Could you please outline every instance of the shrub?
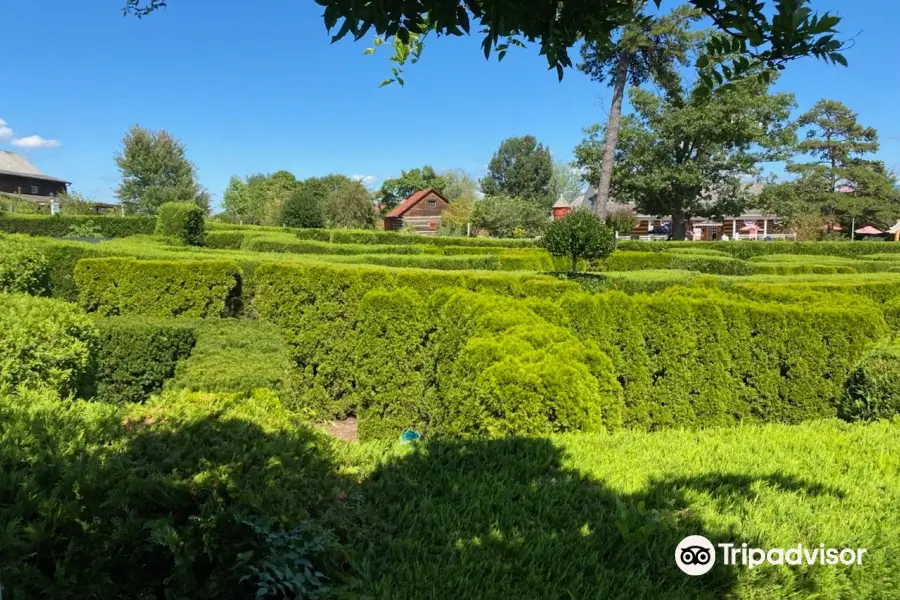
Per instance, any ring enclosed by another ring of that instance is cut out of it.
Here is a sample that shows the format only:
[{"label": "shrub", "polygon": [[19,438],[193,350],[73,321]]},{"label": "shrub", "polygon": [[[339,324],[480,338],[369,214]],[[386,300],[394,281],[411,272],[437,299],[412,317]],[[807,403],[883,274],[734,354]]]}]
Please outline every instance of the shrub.
[{"label": "shrub", "polygon": [[245,232],[239,231],[211,231],[206,233],[204,245],[209,248],[218,249],[240,249],[243,243],[248,236]]},{"label": "shrub", "polygon": [[892,343],[883,345],[875,348],[863,356],[847,381],[846,392],[840,413],[841,417],[850,420],[890,419],[900,415],[900,346]]},{"label": "shrub", "polygon": [[308,184],[301,183],[285,200],[282,209],[281,220],[283,224],[289,227],[310,228],[322,228],[325,224],[323,201],[320,190]]},{"label": "shrub", "polygon": [[900,245],[881,241],[868,241],[802,242],[779,241],[765,242],[754,241],[698,242],[657,242],[623,241],[619,246],[621,250],[636,251],[666,251],[673,248],[686,248],[709,249],[720,251],[739,259],[746,260],[756,256],[779,254],[808,255],[826,255],[853,258],[875,253],[900,253]]},{"label": "shrub", "polygon": [[425,236],[389,231],[338,229],[323,230],[319,229],[301,229],[296,231],[296,236],[300,239],[346,244],[400,245],[411,244],[426,244],[441,247],[454,247],[458,246],[496,248],[523,248],[536,246],[535,240],[515,239],[498,239],[482,237],[432,236]]},{"label": "shrub", "polygon": [[361,256],[360,261],[365,263],[395,267],[409,267],[445,270],[496,270],[501,268],[501,261],[497,255],[459,256],[406,255],[380,255],[374,254]]},{"label": "shrub", "polygon": [[267,388],[276,392],[285,400],[289,399],[290,372],[292,367],[289,349],[279,329],[271,324],[257,321],[226,319],[207,319],[200,321],[191,321],[190,326],[197,341],[189,357],[178,362],[174,370],[174,377],[166,383],[165,389],[194,391],[236,393],[248,398],[255,389]]},{"label": "shrub", "polygon": [[502,250],[499,255],[499,265],[501,270],[515,270],[544,272],[553,270],[554,264],[550,255],[545,251],[537,249],[525,249],[517,250]]},{"label": "shrub", "polygon": [[155,217],[122,217],[100,216],[35,216],[16,214],[0,213],[0,232],[26,234],[33,236],[63,237],[69,234],[73,227],[81,227],[90,222],[102,238],[119,238],[142,234],[149,235],[154,233],[156,222]]},{"label": "shrub", "polygon": [[676,256],[670,254],[658,252],[641,252],[620,250],[615,252],[603,261],[604,270],[609,271],[627,271],[653,269],[670,269]]},{"label": "shrub", "polygon": [[162,317],[177,316],[193,317],[226,316],[233,314],[241,289],[241,272],[236,263],[230,261],[208,260],[137,260],[130,258],[81,259],[74,270],[81,305],[89,311],[96,311],[103,315],[122,315],[131,313]]},{"label": "shrub", "polygon": [[728,257],[694,254],[675,254],[671,264],[671,269],[682,270],[691,270],[709,274],[728,275],[749,275],[755,273],[755,266],[744,261]]},{"label": "shrub", "polygon": [[24,240],[0,235],[0,292],[19,292],[36,295],[43,295],[49,291],[49,266],[45,255],[33,245]]},{"label": "shrub", "polygon": [[102,402],[117,403],[142,402],[161,390],[164,382],[174,375],[177,363],[190,355],[195,342],[194,334],[190,326],[166,320],[129,317],[102,318],[98,323],[100,333],[98,346],[94,361],[94,371],[87,386],[81,394]]},{"label": "shrub", "polygon": [[[22,397],[0,397],[0,498],[0,519],[5,525],[0,555],[4,592],[14,598],[64,597],[79,600],[98,598],[207,598],[238,599],[264,596],[266,581],[285,590],[282,597],[306,598],[325,592],[325,582],[340,574],[340,548],[326,527],[346,521],[343,506],[334,499],[341,482],[334,472],[329,441],[287,412],[269,395],[258,395],[251,401],[211,395],[167,395],[146,404],[119,406],[80,401],[60,402],[30,392]],[[311,576],[301,580],[289,576],[285,567],[301,570],[305,563]]]},{"label": "shrub", "polygon": [[0,346],[3,350],[0,356],[0,390],[7,390],[22,385],[33,388],[46,387],[63,396],[75,391],[78,383],[88,369],[91,354],[95,348],[97,333],[92,321],[76,307],[58,300],[15,294],[0,294]]},{"label": "shrub", "polygon": [[[298,239],[305,240],[310,240],[326,242],[332,241],[331,237],[339,231],[320,229],[302,229],[295,232]],[[364,242],[353,241],[355,242],[343,242],[346,243],[366,243]],[[373,232],[363,232],[366,233],[375,233]]]},{"label": "shrub", "polygon": [[[244,245],[244,249],[254,251],[305,254],[323,254],[352,255],[373,253],[373,246],[358,244],[345,244],[331,243],[303,240],[293,240],[261,236],[248,239]],[[382,245],[377,247],[377,254],[423,254],[423,247],[414,245]]]},{"label": "shrub", "polygon": [[203,245],[205,237],[204,210],[192,202],[166,202],[160,206],[157,212],[157,220],[155,234],[176,239],[183,244],[197,246]]},{"label": "shrub", "polygon": [[572,272],[577,271],[578,260],[599,260],[607,257],[615,250],[616,244],[615,233],[612,227],[607,225],[597,215],[586,209],[578,209],[568,214],[562,219],[554,222],[547,228],[540,244],[555,256],[569,258]]}]

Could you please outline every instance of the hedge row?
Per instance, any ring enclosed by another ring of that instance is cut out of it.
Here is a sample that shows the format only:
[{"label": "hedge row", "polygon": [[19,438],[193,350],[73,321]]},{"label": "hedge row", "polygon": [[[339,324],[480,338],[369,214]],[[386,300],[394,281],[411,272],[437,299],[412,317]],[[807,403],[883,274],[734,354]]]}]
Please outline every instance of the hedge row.
[{"label": "hedge row", "polygon": [[[242,245],[243,249],[260,252],[274,252],[304,254],[322,254],[353,255],[373,253],[373,247],[360,244],[341,244],[301,240],[283,240],[259,236],[246,239]],[[424,247],[420,245],[381,245],[377,249],[378,254],[421,254],[425,252]]]},{"label": "hedge row", "polygon": [[[310,266],[263,265],[258,271],[259,287],[256,300],[260,316],[283,327],[300,373],[299,401],[328,417],[357,413],[365,437],[391,437],[407,426],[418,426],[433,435],[497,435],[512,431],[498,421],[500,413],[523,432],[561,431],[573,428],[615,427],[617,412],[625,425],[645,429],[730,425],[744,420],[794,422],[837,415],[843,382],[864,350],[888,331],[883,316],[870,305],[855,306],[839,299],[830,304],[824,296],[814,305],[762,303],[704,288],[645,295],[569,293],[560,298],[559,290],[549,285],[544,298],[515,299],[518,294],[492,286],[457,286],[444,292],[433,274],[405,272],[378,274]],[[623,388],[624,403],[618,410],[613,400],[595,350],[612,358],[614,376]],[[557,348],[559,356],[583,357],[569,361],[579,373],[567,375],[565,387],[552,383],[550,374],[568,364],[553,352],[532,354],[542,347]],[[599,393],[605,408],[598,413],[583,413],[584,400]],[[556,421],[542,411],[549,406],[557,413],[582,415]],[[464,287],[480,289],[486,296],[459,291]],[[531,391],[521,389],[519,381],[527,381]],[[506,380],[502,372],[516,373]]]},{"label": "hedge row", "polygon": [[528,248],[537,246],[534,240],[500,239],[477,237],[427,236],[387,231],[332,229],[301,229],[295,230],[298,238],[302,239],[344,244],[370,244],[387,245],[428,244],[442,247],[449,246]]},{"label": "hedge row", "polygon": [[468,256],[464,255],[452,256],[417,255],[389,255],[369,254],[359,257],[359,262],[394,267],[407,267],[442,270],[497,270],[501,268],[502,261],[495,255],[488,255]]},{"label": "hedge row", "polygon": [[801,254],[842,256],[852,258],[877,253],[900,253],[900,244],[880,241],[868,241],[808,242],[775,241],[771,242],[753,241],[680,242],[648,242],[627,240],[619,243],[618,247],[622,250],[633,251],[658,252],[672,249],[691,248],[720,251],[739,259],[748,259],[755,256],[778,254]]},{"label": "hedge row", "polygon": [[28,240],[0,235],[0,292],[14,293],[19,292],[37,295],[48,294],[50,286],[48,261],[44,253]]},{"label": "hedge row", "polygon": [[35,216],[15,214],[0,213],[0,231],[8,233],[18,233],[34,236],[63,237],[70,234],[73,227],[82,227],[89,222],[99,230],[101,237],[112,238],[118,238],[141,234],[152,235],[156,227],[156,219],[152,217],[73,216]]},{"label": "hedge row", "polygon": [[848,381],[846,397],[842,409],[842,417],[849,419],[871,420],[882,418],[891,419],[900,413],[900,346],[896,343],[888,343],[875,348],[862,357]]},{"label": "hedge row", "polygon": [[[332,464],[329,440],[283,409],[272,395],[259,395],[252,402],[208,394],[171,394],[145,405],[114,406],[95,402],[59,401],[47,394],[28,392],[20,396],[0,395],[0,522],[4,523],[0,560],[4,598],[199,598],[236,599],[274,597],[266,592],[279,586],[281,598],[308,598],[320,596],[327,584],[320,570],[339,577],[342,557],[334,539],[321,527],[347,513],[334,497],[341,483]],[[308,577],[293,577],[300,563],[309,566]]]},{"label": "hedge row", "polygon": [[721,275],[748,275],[754,273],[754,267],[746,262],[725,256],[719,256],[711,254],[655,252],[645,252],[621,250],[614,253],[602,262],[603,270],[610,271],[657,270],[661,269],[688,270]]},{"label": "hedge row", "polygon": [[138,260],[131,258],[80,259],[75,268],[75,278],[79,292],[79,300],[84,309],[104,315],[137,314],[153,316],[180,316],[193,317],[228,316],[237,312],[237,302],[241,294],[241,271],[236,262],[216,260],[184,260],[180,261]]}]

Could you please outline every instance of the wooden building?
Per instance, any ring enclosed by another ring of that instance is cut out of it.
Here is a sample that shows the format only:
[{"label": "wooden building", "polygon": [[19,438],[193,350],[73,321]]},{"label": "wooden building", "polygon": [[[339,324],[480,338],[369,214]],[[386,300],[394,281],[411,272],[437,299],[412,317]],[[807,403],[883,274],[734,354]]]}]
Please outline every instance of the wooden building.
[{"label": "wooden building", "polygon": [[411,226],[418,234],[431,235],[436,234],[441,222],[442,213],[449,207],[449,201],[436,190],[429,188],[415,193],[388,213],[384,219],[384,227],[385,231],[400,230],[407,226]]},{"label": "wooden building", "polygon": [[30,163],[26,158],[19,154],[9,151],[0,151],[0,192],[14,199],[33,203],[40,209],[49,209],[52,198],[66,193],[69,182],[44,174]]}]

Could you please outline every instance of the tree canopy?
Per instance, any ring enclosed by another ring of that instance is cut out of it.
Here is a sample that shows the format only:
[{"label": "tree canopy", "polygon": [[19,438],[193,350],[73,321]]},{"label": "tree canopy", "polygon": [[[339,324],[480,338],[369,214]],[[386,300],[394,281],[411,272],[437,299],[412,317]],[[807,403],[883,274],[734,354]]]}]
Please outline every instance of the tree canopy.
[{"label": "tree canopy", "polygon": [[418,191],[432,187],[442,193],[447,183],[443,177],[437,174],[431,166],[427,165],[421,168],[417,168],[407,171],[401,171],[400,177],[389,179],[384,181],[377,195],[378,202],[382,205],[385,210],[389,210],[397,205]]},{"label": "tree canopy", "polygon": [[571,271],[576,273],[579,260],[601,259],[610,255],[616,247],[616,241],[615,234],[612,228],[596,215],[584,208],[578,208],[567,215],[562,219],[554,222],[547,227],[540,244],[555,256],[569,258],[571,262]]},{"label": "tree canopy", "polygon": [[530,135],[520,137],[515,137],[504,140],[488,164],[488,171],[481,183],[481,189],[486,196],[499,195],[503,194],[524,199],[548,210],[555,200],[552,196],[551,183],[553,176],[553,162],[550,151]]},{"label": "tree canopy", "polygon": [[122,140],[122,150],[114,157],[122,179],[113,193],[131,213],[154,214],[161,205],[167,202],[193,202],[208,212],[209,206],[209,193],[196,182],[196,167],[187,159],[184,145],[165,130],[154,131],[133,125]]},{"label": "tree canopy", "polygon": [[[685,220],[697,215],[708,216],[739,213],[741,209],[742,178],[758,174],[760,162],[784,159],[795,141],[794,131],[788,119],[795,104],[792,94],[769,94],[768,84],[756,78],[747,78],[712,99],[693,93],[693,87],[661,97],[647,90],[633,89],[630,98],[636,114],[623,119],[612,183],[615,200],[632,202],[643,214],[672,215],[673,235],[678,239],[683,236]],[[600,144],[602,126],[587,129],[588,136],[581,147]]]},{"label": "tree canopy", "polygon": [[[315,0],[323,9],[323,21],[328,30],[335,32],[331,40],[336,41],[350,35],[359,40],[373,33],[383,38],[396,38],[403,48],[409,48],[411,38],[431,34],[439,37],[468,35],[475,25],[483,36],[481,45],[486,58],[495,52],[501,60],[511,45],[520,46],[525,42],[537,44],[548,65],[562,78],[565,68],[572,65],[570,50],[582,41],[610,45],[614,31],[634,14],[634,0],[585,0],[578,2],[560,2],[556,0],[382,0],[378,2],[338,0]],[[704,75],[704,86],[743,75],[759,65],[776,68],[793,59],[810,56],[846,65],[841,52],[842,43],[836,36],[840,18],[827,12],[820,15],[810,9],[811,0],[690,0],[690,4],[711,20],[721,34],[707,44],[706,53],[715,56],[738,54],[732,61]],[[125,0],[124,13],[144,17],[176,0]],[[659,6],[663,0],[650,0]],[[421,52],[420,44],[414,58]]]}]

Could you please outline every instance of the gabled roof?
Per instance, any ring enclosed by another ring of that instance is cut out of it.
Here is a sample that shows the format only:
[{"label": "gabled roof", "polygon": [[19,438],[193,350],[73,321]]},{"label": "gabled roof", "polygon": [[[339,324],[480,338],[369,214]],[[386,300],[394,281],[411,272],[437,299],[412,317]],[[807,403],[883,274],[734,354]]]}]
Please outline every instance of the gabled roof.
[{"label": "gabled roof", "polygon": [[388,218],[396,218],[400,217],[404,214],[430,193],[433,193],[448,203],[450,202],[439,192],[432,188],[427,188],[427,189],[416,192],[392,210],[385,216]]},{"label": "gabled roof", "polygon": [[64,180],[48,176],[44,174],[30,163],[24,156],[10,151],[0,151],[0,174],[21,176],[50,181],[64,183],[71,183]]}]

